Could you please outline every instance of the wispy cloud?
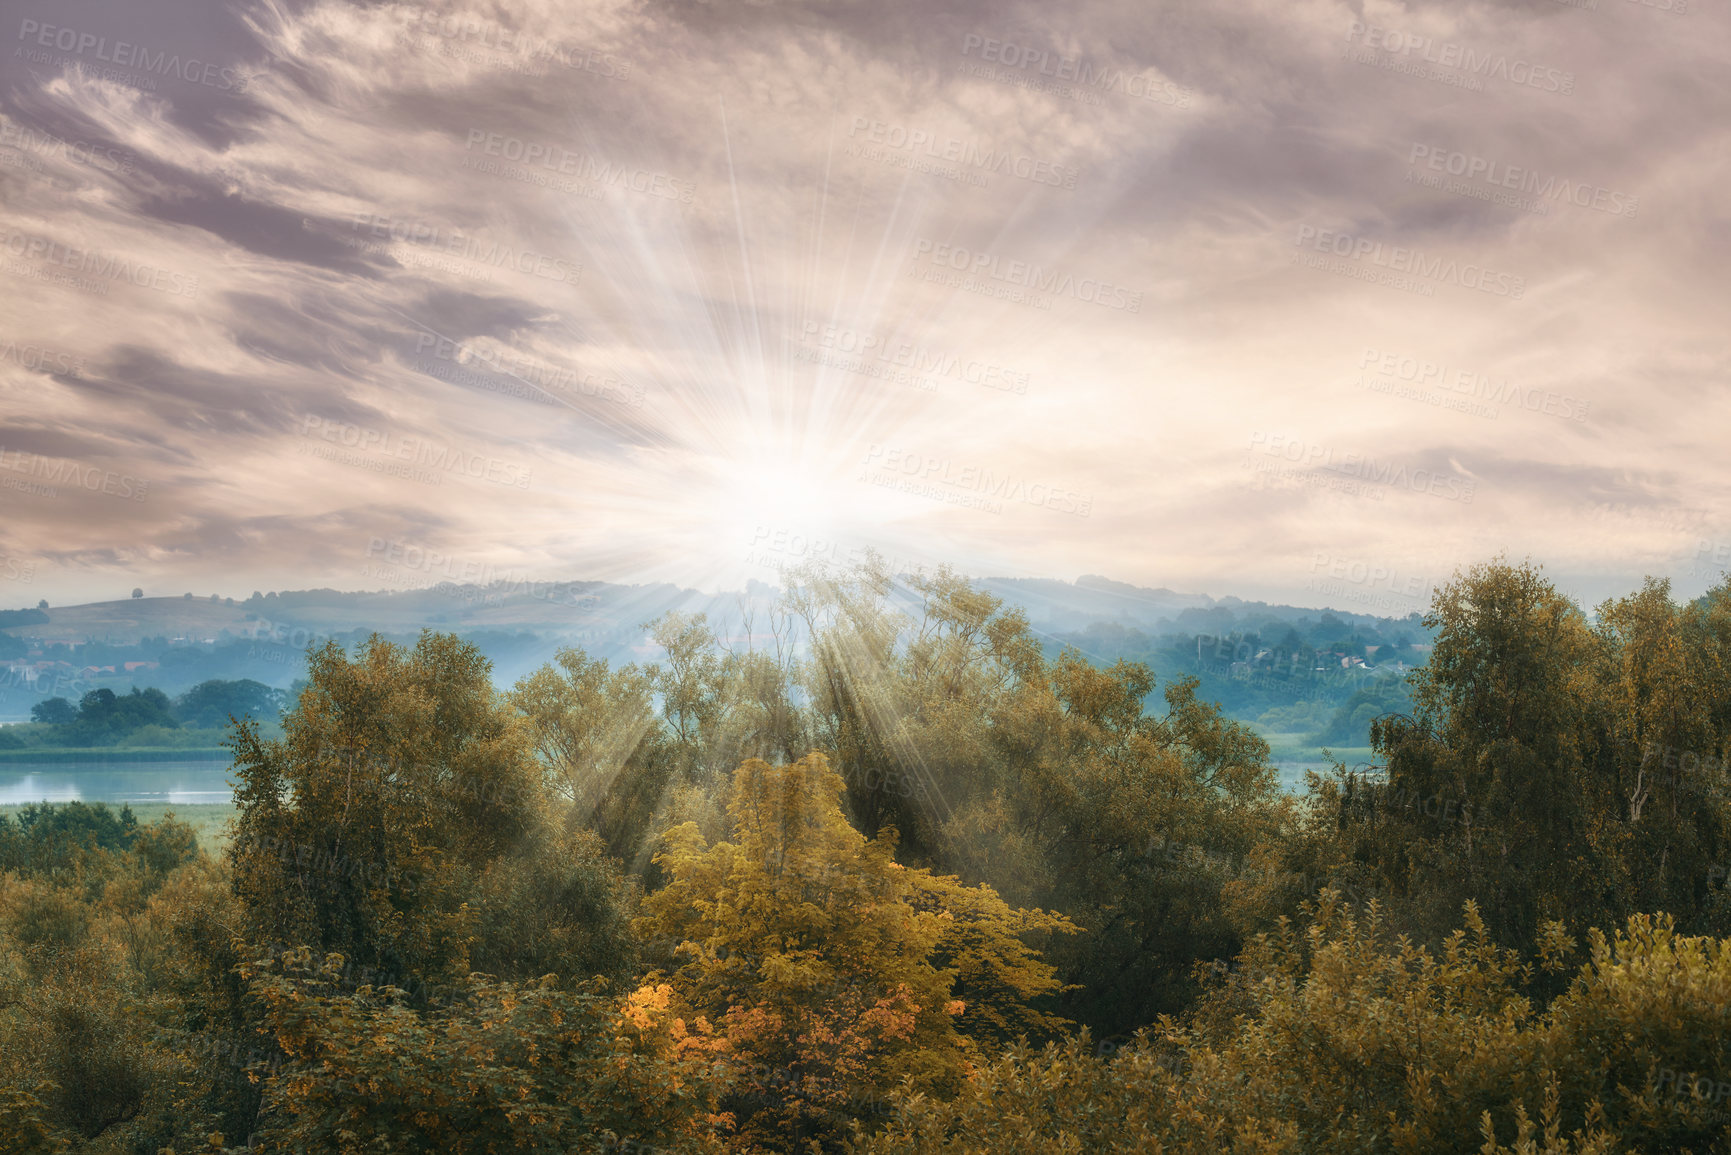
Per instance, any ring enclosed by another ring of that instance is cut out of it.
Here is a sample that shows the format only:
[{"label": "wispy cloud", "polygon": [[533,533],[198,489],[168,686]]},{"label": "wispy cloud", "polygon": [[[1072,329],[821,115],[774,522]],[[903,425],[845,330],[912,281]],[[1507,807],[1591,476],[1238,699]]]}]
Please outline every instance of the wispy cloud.
[{"label": "wispy cloud", "polygon": [[[1731,29],[1716,5],[1337,3],[986,5],[240,3],[211,16],[177,4],[76,0],[17,8],[0,31],[0,258],[0,448],[38,464],[1,473],[0,551],[40,557],[59,599],[114,596],[142,580],[230,592],[301,585],[369,586],[367,543],[397,539],[546,578],[668,579],[713,590],[768,576],[794,540],[1005,575],[1105,574],[1146,585],[1299,598],[1321,541],[1425,574],[1502,550],[1539,557],[1589,592],[1622,587],[1642,571],[1694,576],[1699,543],[1729,538],[1723,451]],[[148,500],[39,480],[46,471],[148,479]]]}]

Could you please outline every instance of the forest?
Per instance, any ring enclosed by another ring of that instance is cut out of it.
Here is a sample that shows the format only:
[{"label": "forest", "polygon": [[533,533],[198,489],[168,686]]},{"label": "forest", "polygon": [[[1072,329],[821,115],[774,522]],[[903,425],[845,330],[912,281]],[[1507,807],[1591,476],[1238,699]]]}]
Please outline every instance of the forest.
[{"label": "forest", "polygon": [[31,722],[0,729],[0,750],[17,750],[135,746],[202,746],[220,743],[231,718],[257,719],[275,735],[278,717],[288,694],[250,679],[231,681],[213,679],[200,683],[172,700],[158,688],[133,688],[123,695],[103,686],[82,694],[77,704],[58,696],[44,699],[31,708]]},{"label": "forest", "polygon": [[313,648],[306,681],[275,727],[237,713],[228,733],[238,816],[220,854],[205,853],[186,825],[74,802],[0,816],[0,1147],[9,1152],[857,1153],[861,1155],[1033,1155],[1046,1152],[1433,1153],[1731,1152],[1731,780],[1731,586],[1680,605],[1662,579],[1585,611],[1534,566],[1498,560],[1465,569],[1437,591],[1423,626],[1435,648],[1393,699],[1370,695],[1372,760],[1280,789],[1266,742],[1185,678],[1045,647],[1022,614],[949,572],[914,579],[913,612],[882,565],[802,577],[765,619],[723,636],[701,617],[670,614],[653,623],[657,662],[617,665],[574,649],[501,691],[478,648],[450,634]]}]

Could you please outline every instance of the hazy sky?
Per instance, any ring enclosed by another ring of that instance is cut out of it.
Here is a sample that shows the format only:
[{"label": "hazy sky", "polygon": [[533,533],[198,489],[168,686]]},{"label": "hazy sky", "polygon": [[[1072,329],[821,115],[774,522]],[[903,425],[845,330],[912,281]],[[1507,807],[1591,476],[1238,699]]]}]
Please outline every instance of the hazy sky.
[{"label": "hazy sky", "polygon": [[449,5],[7,0],[0,68],[0,604],[319,586],[370,589],[513,577],[672,580],[715,591],[805,560],[844,562],[869,545],[900,564],[950,561],[969,573],[1070,578],[1092,572],[1143,585],[1404,613],[1458,562],[1527,554],[1593,601],[1657,572],[1696,593],[1731,562],[1727,263],[1731,258],[1731,16],[1722,0],[1347,4],[1314,0],[966,5],[919,2]]}]

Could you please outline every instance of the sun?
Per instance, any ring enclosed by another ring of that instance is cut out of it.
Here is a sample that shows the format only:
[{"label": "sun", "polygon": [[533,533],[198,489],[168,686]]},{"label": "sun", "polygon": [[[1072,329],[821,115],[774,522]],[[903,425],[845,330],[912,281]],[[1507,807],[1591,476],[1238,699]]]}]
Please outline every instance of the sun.
[{"label": "sun", "polygon": [[703,472],[699,490],[685,506],[694,521],[693,536],[704,543],[702,553],[710,580],[734,589],[750,578],[776,586],[787,571],[809,568],[832,573],[849,570],[864,562],[870,552],[906,565],[913,557],[896,495],[864,483],[854,454],[779,455],[768,452],[714,461]]},{"label": "sun", "polygon": [[776,463],[755,463],[738,467],[737,473],[718,487],[714,504],[715,524],[722,526],[730,539],[741,540],[760,539],[764,532],[813,535],[831,529],[834,507],[825,500],[828,479],[792,466]]}]

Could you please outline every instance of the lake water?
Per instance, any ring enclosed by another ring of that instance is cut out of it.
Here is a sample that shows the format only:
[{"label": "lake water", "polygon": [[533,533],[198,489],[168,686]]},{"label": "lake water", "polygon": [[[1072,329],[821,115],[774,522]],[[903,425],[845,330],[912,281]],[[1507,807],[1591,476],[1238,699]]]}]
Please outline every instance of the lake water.
[{"label": "lake water", "polygon": [[[71,801],[181,805],[232,802],[229,761],[195,761],[154,763],[0,764],[0,806],[45,801],[61,802]],[[1325,771],[1329,764],[1321,762],[1286,762],[1277,764],[1282,787],[1297,794],[1304,790],[1303,774],[1306,769]]]},{"label": "lake water", "polygon": [[47,764],[12,763],[0,765],[0,806],[44,801],[61,802],[71,801],[181,805],[232,802],[232,790],[228,783],[230,763],[226,761]]}]

